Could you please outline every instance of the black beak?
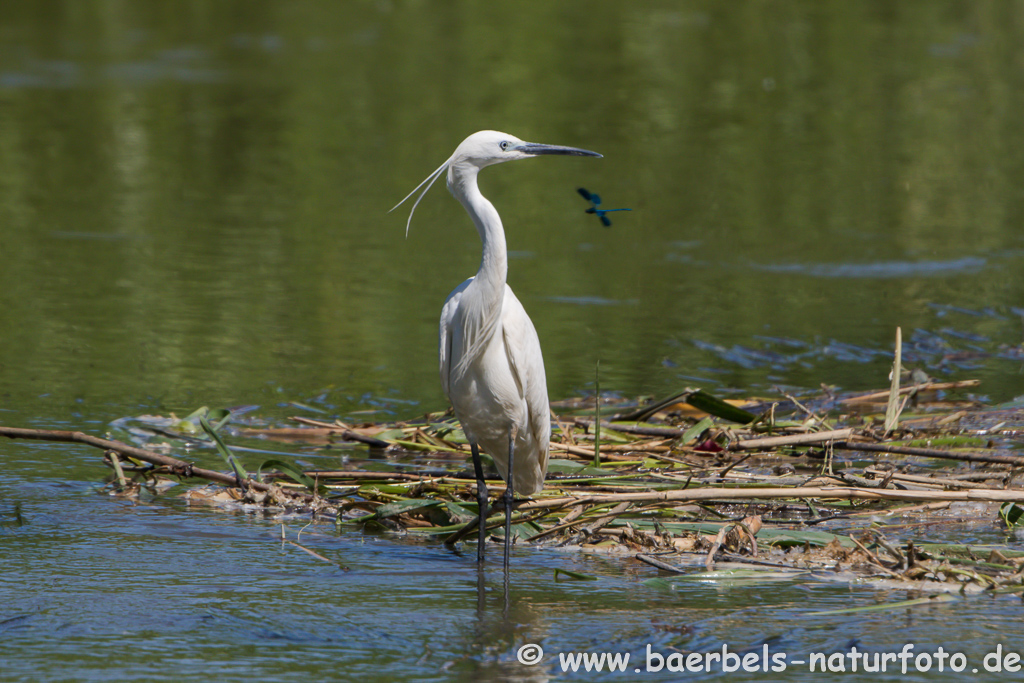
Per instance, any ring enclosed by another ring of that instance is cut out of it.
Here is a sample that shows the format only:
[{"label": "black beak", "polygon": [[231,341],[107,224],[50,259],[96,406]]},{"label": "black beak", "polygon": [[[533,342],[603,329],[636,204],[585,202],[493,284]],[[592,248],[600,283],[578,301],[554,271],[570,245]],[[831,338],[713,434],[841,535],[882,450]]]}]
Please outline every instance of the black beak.
[{"label": "black beak", "polygon": [[525,142],[515,147],[516,150],[531,155],[570,155],[596,157],[601,158],[601,154],[592,151],[571,147]]}]

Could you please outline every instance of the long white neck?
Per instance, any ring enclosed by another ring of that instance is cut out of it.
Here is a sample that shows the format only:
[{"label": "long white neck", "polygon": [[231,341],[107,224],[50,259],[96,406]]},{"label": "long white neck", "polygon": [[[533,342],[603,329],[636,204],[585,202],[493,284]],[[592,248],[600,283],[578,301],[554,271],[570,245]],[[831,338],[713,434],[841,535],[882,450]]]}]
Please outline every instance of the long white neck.
[{"label": "long white neck", "polygon": [[503,296],[507,275],[507,256],[505,236],[500,216],[490,201],[483,196],[478,187],[477,178],[479,170],[474,164],[453,164],[449,169],[447,183],[449,190],[461,202],[475,224],[482,242],[482,254],[481,263],[475,280],[481,288],[491,294],[494,300],[500,302]]}]

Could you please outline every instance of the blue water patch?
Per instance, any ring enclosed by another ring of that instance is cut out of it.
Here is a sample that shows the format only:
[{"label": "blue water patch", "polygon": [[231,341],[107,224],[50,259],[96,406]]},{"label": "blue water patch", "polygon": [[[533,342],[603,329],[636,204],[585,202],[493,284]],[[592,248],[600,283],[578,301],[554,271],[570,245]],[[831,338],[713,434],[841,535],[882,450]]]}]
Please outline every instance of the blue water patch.
[{"label": "blue water patch", "polygon": [[841,278],[875,278],[879,279],[942,276],[954,274],[968,274],[980,272],[988,263],[985,258],[971,256],[957,259],[941,261],[892,261],[865,263],[807,264],[749,264],[753,269],[770,272],[808,275],[814,277]]},{"label": "blue water patch", "polygon": [[19,70],[0,72],[0,89],[60,89],[80,87],[93,87],[106,81],[138,86],[165,81],[203,84],[224,82],[229,77],[226,71],[205,66],[206,54],[203,50],[183,48],[176,50],[168,50],[158,54],[154,60],[113,63],[96,70],[87,69],[74,62],[63,60],[44,60],[26,59]]},{"label": "blue water patch", "polygon": [[632,299],[623,301],[594,296],[550,296],[545,298],[546,300],[561,303],[580,305],[613,306],[624,304],[634,305],[638,303],[637,299]]},{"label": "blue water patch", "polygon": [[[956,313],[976,317],[987,317],[999,320],[1007,320],[1008,318],[991,307],[986,307],[979,309],[972,309],[948,304],[930,303],[925,304],[936,311],[937,317],[943,317],[950,313]],[[1015,315],[1024,316],[1024,309],[1020,309],[1010,306],[1009,311]]]},{"label": "blue water patch", "polygon": [[[714,367],[728,367],[784,373],[813,369],[830,362],[865,364],[885,362],[892,363],[892,348],[890,343],[863,345],[837,340],[806,340],[775,336],[755,335],[751,337],[754,345],[735,344],[728,346],[698,338],[688,340],[692,346],[716,358],[719,364]],[[977,373],[985,370],[994,359],[1018,363],[1024,359],[1024,344],[1019,344],[1019,333],[998,330],[993,334],[984,334],[947,325],[937,329],[914,328],[904,329],[902,358],[906,367],[916,367],[936,376],[961,374],[967,372]],[[941,304],[929,304],[941,318],[948,311],[1007,320],[1005,316],[990,308],[980,311]],[[779,378],[784,381],[788,375],[784,374]]]}]

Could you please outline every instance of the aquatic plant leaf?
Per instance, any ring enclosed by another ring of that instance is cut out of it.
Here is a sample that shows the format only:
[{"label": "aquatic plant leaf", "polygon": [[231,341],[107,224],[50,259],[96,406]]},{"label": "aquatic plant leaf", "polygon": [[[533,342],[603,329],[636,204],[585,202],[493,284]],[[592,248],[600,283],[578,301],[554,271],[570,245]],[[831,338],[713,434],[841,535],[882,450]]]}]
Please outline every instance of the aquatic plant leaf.
[{"label": "aquatic plant leaf", "polygon": [[634,437],[631,437],[621,432],[614,429],[615,424],[604,421],[601,428],[600,435],[601,441],[604,443],[613,441],[619,443],[628,443],[638,440]]},{"label": "aquatic plant leaf", "polygon": [[315,480],[307,475],[299,468],[291,463],[276,459],[270,459],[261,463],[257,471],[257,478],[261,479],[263,469],[274,469],[280,472],[296,483],[323,496],[329,495],[330,491],[325,485],[321,484],[318,486]]},{"label": "aquatic plant leaf", "polygon": [[685,431],[681,439],[680,444],[685,445],[696,439],[715,424],[711,418],[712,417],[705,417]]},{"label": "aquatic plant leaf", "polygon": [[399,446],[406,450],[415,451],[437,451],[439,450],[451,452],[459,452],[455,449],[445,448],[440,448],[431,444],[417,442],[405,440],[392,440],[389,443],[395,446]]},{"label": "aquatic plant leaf", "polygon": [[385,441],[393,441],[405,439],[405,431],[401,429],[389,429],[383,431],[376,435],[376,438]]},{"label": "aquatic plant leaf", "polygon": [[757,419],[756,415],[733,405],[702,390],[697,390],[688,394],[684,399],[688,404],[713,416],[732,422],[740,424],[748,424]]},{"label": "aquatic plant leaf", "polygon": [[923,542],[916,546],[929,554],[937,554],[946,556],[967,557],[973,557],[981,553],[989,553],[996,549],[1007,558],[1015,558],[1024,557],[1024,551],[1012,549],[1004,545],[975,544],[969,545],[933,543]]},{"label": "aquatic plant leaf", "polygon": [[[548,471],[559,471],[559,473],[567,471],[576,471],[581,467],[581,463],[577,461],[559,458],[551,458],[548,462]],[[552,470],[553,466],[557,470]]]},{"label": "aquatic plant leaf", "polygon": [[215,429],[219,430],[228,420],[232,416],[232,411],[225,409],[211,409],[206,413],[207,420],[212,424]]},{"label": "aquatic plant leaf", "polygon": [[675,592],[675,586],[670,582],[663,578],[655,577],[643,581],[642,585],[658,590],[669,592]]},{"label": "aquatic plant leaf", "polygon": [[183,419],[183,421],[189,421],[198,422],[200,418],[208,414],[210,409],[206,406],[201,406],[195,410]]},{"label": "aquatic plant leaf", "polygon": [[189,415],[173,424],[172,429],[185,434],[199,434],[202,430],[199,424],[200,418],[206,415],[209,410],[207,406],[202,406]]},{"label": "aquatic plant leaf", "polygon": [[470,510],[461,505],[451,501],[445,501],[444,504],[446,509],[449,514],[456,522],[465,523],[477,518],[478,514],[476,510]]},{"label": "aquatic plant leaf", "polygon": [[178,431],[189,434],[198,434],[201,430],[200,422],[204,417],[218,430],[228,421],[232,414],[232,411],[225,409],[210,409],[206,406],[202,406],[184,418],[175,423],[173,428]]},{"label": "aquatic plant leaf", "polygon": [[557,581],[560,575],[563,575],[570,579],[588,581],[595,581],[598,577],[569,570],[560,568],[554,568],[554,579]]},{"label": "aquatic plant leaf", "polygon": [[1012,529],[1016,526],[1024,522],[1024,509],[1012,502],[1007,502],[1000,506],[999,514],[1006,525],[1008,529]]},{"label": "aquatic plant leaf", "polygon": [[442,501],[431,499],[407,499],[386,504],[381,506],[376,509],[376,518],[385,518],[426,508],[440,506]]},{"label": "aquatic plant leaf", "polygon": [[763,528],[758,534],[758,540],[773,545],[785,547],[808,544],[812,546],[825,546],[835,541],[848,548],[852,548],[856,546],[849,538],[825,532]]},{"label": "aquatic plant leaf", "polygon": [[450,429],[438,430],[437,435],[450,443],[463,444],[468,444],[469,442],[461,428],[448,428]]},{"label": "aquatic plant leaf", "polygon": [[642,422],[666,407],[673,405],[683,400],[693,390],[687,389],[665,398],[645,404],[632,410],[620,412],[613,415],[609,418],[611,421],[630,422]]},{"label": "aquatic plant leaf", "polygon": [[[486,473],[488,471],[498,472],[497,466],[493,458],[488,453],[480,452],[479,454],[482,466]],[[470,457],[467,462],[472,462]]]},{"label": "aquatic plant leaf", "polygon": [[940,594],[928,597],[890,603],[843,609],[811,612],[804,613],[808,616],[815,616],[854,613],[860,612],[889,610],[928,604],[935,604],[956,601],[961,599],[953,594],[945,593]]},{"label": "aquatic plant leaf", "polygon": [[947,435],[945,436],[939,436],[895,442],[903,446],[922,448],[943,448],[947,447],[956,448],[979,448],[984,447],[989,443],[989,439],[970,435]]},{"label": "aquatic plant leaf", "polygon": [[544,529],[534,522],[519,522],[511,524],[510,532],[512,537],[518,537],[524,540],[528,540]]},{"label": "aquatic plant leaf", "polygon": [[564,475],[586,475],[601,476],[615,473],[614,470],[594,466],[590,463],[582,463],[575,461],[560,459],[549,460],[548,467],[548,473]]},{"label": "aquatic plant leaf", "polygon": [[249,479],[249,475],[237,460],[233,454],[224,442],[217,431],[210,424],[205,415],[200,415],[199,420],[203,429],[211,438],[222,457],[239,479]]},{"label": "aquatic plant leaf", "polygon": [[747,584],[755,582],[791,580],[808,573],[808,570],[781,570],[773,568],[757,569],[736,568],[719,570],[694,572],[673,576],[669,583],[684,582],[695,582],[713,583],[717,585],[736,584]]}]

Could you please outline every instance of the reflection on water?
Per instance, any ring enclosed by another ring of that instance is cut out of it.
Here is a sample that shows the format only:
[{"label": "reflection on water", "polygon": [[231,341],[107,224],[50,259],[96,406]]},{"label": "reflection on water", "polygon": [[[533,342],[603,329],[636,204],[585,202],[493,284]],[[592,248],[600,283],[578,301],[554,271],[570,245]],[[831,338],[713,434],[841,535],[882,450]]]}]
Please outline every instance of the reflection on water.
[{"label": "reflection on water", "polygon": [[[460,207],[434,194],[421,204],[422,220],[407,240],[390,208],[468,132],[485,126],[602,149],[600,164],[526,164],[481,178],[505,222],[512,255],[510,281],[532,316],[545,348],[551,396],[568,396],[587,386],[600,359],[608,386],[627,394],[671,394],[684,377],[659,363],[668,354],[684,370],[705,362],[693,339],[728,348],[765,333],[811,344],[825,338],[878,350],[889,345],[895,327],[933,329],[936,305],[1009,311],[1021,301],[1021,186],[1020,93],[1007,53],[1016,26],[977,9],[818,9],[806,4],[784,14],[690,2],[628,7],[605,2],[578,12],[490,10],[472,18],[451,6],[367,4],[329,9],[256,2],[244,19],[205,3],[173,17],[153,7],[44,14],[13,6],[0,19],[10,39],[1,47],[0,224],[7,267],[0,272],[0,301],[5,318],[24,322],[0,341],[7,367],[28,369],[2,378],[24,398],[60,388],[68,396],[115,402],[125,395],[184,408],[196,402],[251,403],[269,382],[298,397],[339,386],[354,395],[394,393],[434,409],[443,404],[434,366],[436,315],[449,289],[476,270],[479,241]],[[866,389],[884,385],[887,367],[881,357],[867,365],[835,363],[780,378],[791,386]],[[578,187],[595,187],[635,211],[605,230],[580,208]],[[976,370],[991,396],[1003,401],[1021,393],[1012,369],[992,358]],[[779,381],[749,368],[722,377],[724,386],[746,390]],[[984,330],[997,343],[1020,345],[1019,315]],[[511,43],[495,52],[495,26]],[[836,34],[827,51],[814,38]]]},{"label": "reflection on water", "polygon": [[122,87],[136,87],[148,85],[161,81],[178,81],[186,83],[215,83],[225,80],[226,74],[207,69],[190,67],[190,63],[207,61],[208,55],[182,50],[159,54],[154,61],[105,65],[101,70],[87,70],[76,62],[25,60],[17,71],[0,72],[0,88],[24,89],[39,88],[45,89],[92,88],[114,85]]},{"label": "reflection on water", "polygon": [[[479,265],[479,240],[459,206],[437,194],[424,200],[409,238],[390,208],[472,130],[487,128],[601,150],[600,164],[523,164],[480,179],[506,224],[512,285],[539,330],[553,399],[589,390],[599,360],[602,388],[625,396],[670,394],[697,378],[721,392],[760,393],[834,385],[847,390],[886,387],[894,328],[904,328],[906,362],[948,379],[982,378],[981,396],[999,402],[1021,395],[1024,142],[1018,51],[1022,28],[1014,7],[982,2],[730,4],[703,2],[501,4],[257,2],[244,4],[7,3],[0,12],[0,414],[5,424],[105,432],[121,417],[244,404],[269,425],[298,412],[367,419],[404,417],[444,407],[436,376],[436,327],[441,301]],[[1009,631],[1017,603],[1003,597],[878,616],[806,617],[804,611],[882,600],[873,590],[809,583],[733,588],[697,586],[664,595],[641,583],[651,572],[626,560],[517,550],[507,609],[499,571],[479,578],[472,562],[432,545],[320,529],[313,545],[353,569],[344,573],[280,544],[271,520],[188,509],[172,494],[134,505],[96,493],[106,473],[97,456],[76,446],[4,443],[0,445],[0,601],[6,678],[325,678],[343,671],[372,680],[543,677],[556,674],[549,663],[528,670],[514,661],[517,646],[536,641],[549,653],[596,648],[634,653],[656,648],[834,650],[854,642],[880,650],[900,640],[962,645],[974,657]],[[582,211],[577,187],[590,187],[634,210],[606,229]],[[551,571],[567,566],[599,576],[596,582],[555,582]],[[344,459],[309,448],[293,458]]]},{"label": "reflection on water", "polygon": [[[708,371],[720,370],[730,366],[750,370],[771,371],[764,377],[789,378],[797,375],[802,368],[806,373],[820,372],[829,365],[847,365],[891,362],[892,350],[890,346],[872,347],[829,339],[815,339],[814,342],[755,334],[748,344],[735,344],[729,348],[694,338],[692,345],[715,359],[713,366],[703,368]],[[902,362],[909,369],[920,369],[934,376],[959,377],[982,373],[990,363],[1008,364],[1024,361],[1024,346],[995,342],[990,336],[947,326],[932,330],[918,328],[903,334]],[[986,316],[1007,321],[1005,317],[990,311]],[[675,368],[679,363],[667,358]],[[977,312],[963,311],[970,316]],[[720,380],[707,380],[712,384]]]},{"label": "reflection on water", "polygon": [[966,257],[944,261],[894,261],[858,264],[847,263],[827,264],[750,264],[753,269],[770,272],[804,274],[816,277],[855,278],[897,278],[943,276],[953,274],[974,274],[983,269],[987,263],[986,259],[977,257]]},{"label": "reflection on water", "polygon": [[[850,647],[883,651],[909,641],[924,649],[940,644],[963,651],[977,662],[1018,620],[1019,598],[970,599],[906,611],[807,617],[808,612],[888,602],[904,596],[815,580],[720,585],[712,583],[643,584],[658,571],[628,559],[516,548],[508,591],[498,562],[479,573],[472,552],[456,556],[439,543],[424,544],[386,536],[335,533],[328,524],[303,529],[301,543],[350,568],[347,572],[281,542],[279,522],[258,517],[190,509],[174,498],[137,505],[92,493],[57,489],[46,498],[24,491],[24,526],[3,529],[3,619],[6,679],[39,679],[40,672],[60,670],[62,678],[78,680],[143,677],[152,681],[198,677],[301,680],[335,675],[372,680],[520,680],[529,676],[559,676],[558,652],[625,652],[642,667],[647,646],[660,653],[720,650],[725,642],[733,652],[757,651],[767,643],[773,653],[835,652]],[[546,654],[539,667],[526,668],[515,659],[519,646],[538,643]],[[556,566],[596,576],[596,581],[555,581]],[[281,520],[292,540],[307,520]],[[75,504],[76,516],[58,513]],[[32,577],[33,590],[24,590],[26,577]]]}]

